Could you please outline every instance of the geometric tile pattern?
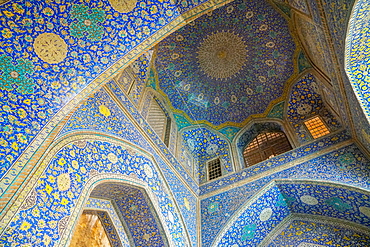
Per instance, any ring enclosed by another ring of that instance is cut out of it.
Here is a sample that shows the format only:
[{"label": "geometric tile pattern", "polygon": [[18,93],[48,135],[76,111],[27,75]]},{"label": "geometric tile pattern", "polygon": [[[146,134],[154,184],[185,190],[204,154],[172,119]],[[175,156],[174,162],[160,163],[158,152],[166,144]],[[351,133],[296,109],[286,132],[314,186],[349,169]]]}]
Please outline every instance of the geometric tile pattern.
[{"label": "geometric tile pattern", "polygon": [[[290,35],[286,20],[269,3],[262,1],[246,1],[237,0],[200,17],[169,36],[159,43],[156,64],[159,80],[159,85],[164,94],[169,97],[170,104],[174,109],[182,111],[194,122],[199,121],[216,127],[230,121],[234,125],[240,124],[251,115],[263,113],[271,101],[275,100],[282,95],[285,83],[293,73],[293,56],[295,45]],[[218,64],[218,59],[232,59],[226,65],[237,63],[239,57],[231,51],[227,51],[216,47],[212,45],[206,50],[211,54],[215,48],[221,50],[214,56],[215,61],[206,68],[202,64],[201,54],[207,39],[222,34],[235,35],[242,41],[247,54],[247,60],[238,73],[227,77],[210,76],[208,70],[217,74],[218,69],[210,69]]]},{"label": "geometric tile pattern", "polygon": [[6,171],[32,141],[35,136],[56,113],[85,87],[131,50],[136,47],[151,35],[162,28],[177,16],[176,6],[168,2],[135,3],[132,11],[121,13],[115,10],[108,1],[99,2],[73,1],[42,2],[34,1],[24,2],[16,0],[12,1],[1,1],[0,10],[0,26],[1,32],[0,61],[0,120],[1,124],[0,137],[0,148],[5,151],[0,157],[1,170],[0,177]]}]

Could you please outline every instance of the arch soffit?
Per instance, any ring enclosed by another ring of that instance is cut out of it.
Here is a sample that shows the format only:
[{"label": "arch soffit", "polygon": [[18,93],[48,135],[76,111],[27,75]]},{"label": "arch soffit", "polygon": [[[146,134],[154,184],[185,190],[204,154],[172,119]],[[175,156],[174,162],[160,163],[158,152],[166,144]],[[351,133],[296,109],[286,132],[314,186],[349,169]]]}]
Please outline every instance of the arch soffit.
[{"label": "arch soffit", "polygon": [[[263,187],[253,196],[240,206],[238,210],[232,215],[224,226],[218,233],[213,242],[210,246],[218,246],[219,243],[228,230],[228,229],[232,227],[237,219],[249,208],[260,198],[264,196],[267,191],[276,186],[280,190],[279,186],[286,184],[302,184],[323,186],[327,186],[336,188],[340,189],[344,189],[347,191],[352,191],[361,193],[365,194],[370,197],[370,190],[366,188],[357,187],[344,184],[336,182],[331,182],[318,180],[302,179],[277,179],[271,181]],[[350,221],[352,223],[360,227],[369,229],[369,227]],[[292,217],[292,211],[287,217]],[[336,218],[330,218],[335,220]],[[304,214],[307,215],[312,215],[310,214]]]},{"label": "arch soffit", "polygon": [[[184,239],[190,245],[190,239],[183,218],[176,200],[171,191],[167,182],[164,178],[164,176],[153,156],[141,148],[117,137],[95,132],[77,132],[73,133],[70,133],[57,139],[45,150],[44,154],[37,162],[35,166],[35,171],[31,177],[26,179],[29,186],[23,188],[18,194],[18,198],[23,198],[23,200],[13,200],[8,210],[4,214],[0,226],[0,235],[12,219],[14,212],[18,211],[36,184],[39,177],[48,167],[55,154],[64,147],[74,142],[83,141],[104,141],[132,150],[146,158],[152,163],[159,175],[159,179],[163,182],[164,187],[163,188],[173,202],[175,211],[178,215],[185,234]],[[166,234],[166,238],[170,246],[174,246],[172,240],[169,230],[163,222],[165,222],[164,216],[159,213],[160,209],[158,205],[153,202],[157,202],[156,198],[148,186],[144,181],[121,174],[103,174],[101,175],[93,176],[85,185],[80,197],[70,217],[77,220],[83,210],[83,207],[87,200],[93,188],[106,180],[112,181],[117,178],[117,182],[125,182],[130,185],[136,186],[144,189],[153,204],[155,210],[159,217],[161,223]],[[63,235],[59,242],[59,246],[63,246],[62,242],[70,241]],[[72,227],[73,222],[69,221],[67,230]],[[191,189],[188,190],[194,193]]]},{"label": "arch soffit", "polygon": [[[364,38],[366,34],[358,35],[358,29],[364,30],[363,29],[355,26],[360,26],[361,28],[361,23],[367,25],[369,21],[369,18],[366,18],[365,14],[368,9],[366,10],[367,1],[360,0],[356,0],[353,6],[347,28],[345,43],[344,60],[344,68],[345,72],[348,77],[351,84],[352,88],[361,107],[369,123],[370,123],[370,114],[369,99],[365,99],[366,91],[361,89],[360,87],[366,88],[366,82],[363,81],[365,77],[363,74],[362,79],[354,79],[357,77],[353,74],[354,70],[358,73],[364,70],[368,72],[370,71],[369,64],[366,69],[366,59],[363,64],[355,61],[357,60],[352,61],[354,57],[359,55],[357,51],[355,55],[352,55],[352,47],[354,44],[354,37],[357,37],[357,40],[360,40],[362,36]],[[369,86],[367,86],[367,94],[369,91]],[[359,19],[360,14],[363,16]],[[365,66],[362,70],[360,68]],[[362,10],[363,6],[365,8]],[[367,34],[370,32],[368,30]]]}]

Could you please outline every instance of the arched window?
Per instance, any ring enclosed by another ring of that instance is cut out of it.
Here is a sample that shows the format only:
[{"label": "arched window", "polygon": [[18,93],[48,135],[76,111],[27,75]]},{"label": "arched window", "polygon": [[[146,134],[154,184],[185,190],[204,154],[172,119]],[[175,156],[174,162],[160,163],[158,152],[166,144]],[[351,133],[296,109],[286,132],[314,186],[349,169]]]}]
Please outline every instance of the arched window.
[{"label": "arched window", "polygon": [[265,160],[286,152],[292,149],[292,148],[286,136],[283,132],[265,132],[258,135],[248,144],[243,153],[244,158],[246,166],[247,167],[251,166]]}]

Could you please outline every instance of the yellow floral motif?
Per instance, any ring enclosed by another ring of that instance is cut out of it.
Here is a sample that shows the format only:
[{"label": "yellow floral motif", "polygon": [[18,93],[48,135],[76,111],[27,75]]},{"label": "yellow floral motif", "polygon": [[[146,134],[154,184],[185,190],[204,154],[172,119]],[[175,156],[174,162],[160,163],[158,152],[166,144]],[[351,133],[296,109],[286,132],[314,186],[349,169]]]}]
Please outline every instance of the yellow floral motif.
[{"label": "yellow floral motif", "polygon": [[45,228],[46,226],[46,224],[44,220],[42,219],[38,221],[38,227],[41,228]]},{"label": "yellow floral motif", "polygon": [[13,142],[11,146],[15,151],[18,151],[19,147],[18,148],[18,143],[14,142]]},{"label": "yellow floral motif", "polygon": [[11,12],[9,11],[3,11],[4,14],[9,18],[13,16],[15,15]]},{"label": "yellow floral motif", "polygon": [[75,160],[72,161],[72,166],[74,169],[78,169],[79,167],[79,165],[77,161]]},{"label": "yellow floral motif", "polygon": [[118,160],[117,156],[113,153],[109,153],[107,157],[108,157],[108,160],[114,164],[118,162]]},{"label": "yellow floral motif", "polygon": [[49,244],[50,244],[52,239],[51,238],[49,235],[45,234],[44,233],[43,241],[45,245],[45,246],[49,246]]},{"label": "yellow floral motif", "polygon": [[24,12],[24,10],[22,6],[16,3],[14,3],[12,4],[14,12],[19,14],[23,14]]},{"label": "yellow floral motif", "polygon": [[18,114],[20,117],[20,118],[24,119],[23,118],[27,117],[27,113],[23,108],[19,108],[21,109],[18,109]]},{"label": "yellow floral motif", "polygon": [[6,28],[1,31],[2,32],[2,36],[5,38],[11,38],[12,36],[12,31],[9,29]]},{"label": "yellow floral motif", "polygon": [[51,183],[54,183],[55,181],[55,177],[51,175],[49,175],[47,181]]},{"label": "yellow floral motif", "polygon": [[48,183],[45,188],[45,190],[49,195],[53,190],[53,189]]},{"label": "yellow floral motif", "polygon": [[16,134],[18,142],[22,143],[27,144],[27,139],[25,135],[24,137],[24,135],[20,133],[21,134]]},{"label": "yellow floral motif", "polygon": [[32,215],[35,217],[40,217],[40,211],[38,207],[35,207],[32,211]]},{"label": "yellow floral motif", "polygon": [[66,162],[64,158],[60,158],[58,162],[59,165],[64,166],[62,165],[66,164]]},{"label": "yellow floral motif", "polygon": [[99,112],[106,117],[110,116],[111,114],[109,108],[108,108],[104,105],[100,105],[99,108]]},{"label": "yellow floral motif", "polygon": [[60,204],[65,205],[67,205],[69,202],[69,200],[65,198],[63,198],[60,203]]},{"label": "yellow floral motif", "polygon": [[64,173],[60,175],[59,175],[57,179],[58,189],[61,191],[65,191],[69,189],[70,187],[71,182],[70,179],[70,175],[68,173]]},{"label": "yellow floral motif", "polygon": [[27,231],[31,226],[31,224],[26,221],[25,221],[21,224],[20,229],[20,230]]}]

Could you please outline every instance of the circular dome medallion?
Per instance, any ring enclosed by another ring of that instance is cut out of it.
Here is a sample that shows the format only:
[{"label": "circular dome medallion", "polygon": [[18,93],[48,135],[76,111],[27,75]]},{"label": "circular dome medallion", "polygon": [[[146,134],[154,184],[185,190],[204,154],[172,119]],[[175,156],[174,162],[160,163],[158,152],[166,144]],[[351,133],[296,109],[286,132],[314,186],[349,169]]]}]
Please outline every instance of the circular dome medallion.
[{"label": "circular dome medallion", "polygon": [[115,10],[121,13],[126,13],[130,12],[135,8],[137,1],[138,0],[109,0],[110,3]]},{"label": "circular dome medallion", "polygon": [[58,35],[53,33],[43,33],[36,37],[36,38],[34,42],[34,49],[37,55],[44,61],[50,64],[56,64],[61,62],[65,59],[68,49],[68,47],[64,40]]},{"label": "circular dome medallion", "polygon": [[246,63],[247,50],[244,42],[241,37],[231,32],[221,31],[207,36],[203,41],[199,48],[198,54],[197,58],[198,58],[199,65],[201,70],[210,77],[217,79],[226,79],[231,77],[238,73]]}]

